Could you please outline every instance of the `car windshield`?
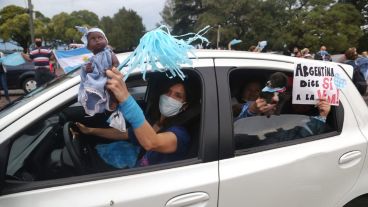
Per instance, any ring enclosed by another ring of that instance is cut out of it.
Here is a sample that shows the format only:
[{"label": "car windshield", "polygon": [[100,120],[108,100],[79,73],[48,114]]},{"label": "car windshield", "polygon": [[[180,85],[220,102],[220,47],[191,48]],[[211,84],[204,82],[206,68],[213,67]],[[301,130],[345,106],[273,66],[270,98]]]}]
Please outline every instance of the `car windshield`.
[{"label": "car windshield", "polygon": [[39,87],[27,94],[18,98],[12,102],[10,103],[0,110],[0,120],[3,116],[4,117],[12,112],[40,96],[50,90],[56,87],[66,81],[73,78],[73,77],[78,76],[80,72],[80,68],[77,69],[72,71],[66,74],[64,74],[43,85]]}]

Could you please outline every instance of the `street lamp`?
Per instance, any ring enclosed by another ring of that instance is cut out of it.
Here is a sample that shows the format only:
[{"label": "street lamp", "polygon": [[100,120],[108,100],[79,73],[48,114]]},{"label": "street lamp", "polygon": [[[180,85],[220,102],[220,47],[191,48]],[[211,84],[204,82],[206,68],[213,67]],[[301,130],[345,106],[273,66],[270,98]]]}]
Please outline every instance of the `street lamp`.
[{"label": "street lamp", "polygon": [[221,25],[216,26],[218,27],[217,30],[217,50],[219,47],[220,37],[221,33],[220,32]]},{"label": "street lamp", "polygon": [[30,32],[31,36],[31,41],[33,45],[34,42],[34,34],[33,19],[33,6],[31,0],[28,0],[29,16],[30,16],[29,21]]}]

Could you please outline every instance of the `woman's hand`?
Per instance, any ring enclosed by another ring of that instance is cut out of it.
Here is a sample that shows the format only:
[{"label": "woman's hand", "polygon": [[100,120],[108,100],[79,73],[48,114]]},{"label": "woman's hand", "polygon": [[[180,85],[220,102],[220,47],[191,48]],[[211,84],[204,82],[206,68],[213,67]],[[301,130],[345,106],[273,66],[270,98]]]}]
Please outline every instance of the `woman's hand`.
[{"label": "woman's hand", "polygon": [[[81,133],[86,134],[86,135],[91,134],[92,130],[92,128],[87,127],[84,125],[78,122],[76,122],[76,125]],[[73,132],[77,134],[79,132]]]},{"label": "woman's hand", "polygon": [[264,113],[269,112],[275,109],[276,105],[277,104],[268,104],[265,99],[261,98],[258,98],[250,107],[250,112],[256,114],[260,113]]},{"label": "woman's hand", "polygon": [[319,110],[320,116],[327,117],[331,109],[331,105],[324,99],[320,99],[317,104],[317,106]]},{"label": "woman's hand", "polygon": [[123,76],[114,66],[111,70],[107,70],[106,73],[107,77],[109,78],[107,81],[106,87],[113,93],[119,104],[123,102],[129,97],[129,93],[125,83],[123,80]]}]

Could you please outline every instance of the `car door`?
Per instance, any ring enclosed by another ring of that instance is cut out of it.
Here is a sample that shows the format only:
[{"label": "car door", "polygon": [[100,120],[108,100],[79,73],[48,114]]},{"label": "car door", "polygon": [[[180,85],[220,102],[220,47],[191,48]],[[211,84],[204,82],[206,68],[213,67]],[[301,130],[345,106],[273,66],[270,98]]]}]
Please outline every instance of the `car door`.
[{"label": "car door", "polygon": [[[216,84],[213,63],[211,59],[193,60],[197,68],[193,69],[201,78],[202,84],[202,113],[199,136],[199,149],[196,153],[197,156],[171,163],[160,164],[146,167],[85,175],[43,181],[15,183],[19,187],[11,188],[13,191],[6,191],[7,186],[14,187],[14,183],[2,184],[0,199],[0,206],[25,206],[29,205],[38,206],[127,206],[135,207],[150,206],[201,206],[216,207],[218,198],[218,138],[217,131],[212,129],[218,127]],[[9,145],[9,140],[17,134],[17,130],[21,129],[39,120],[48,113],[52,113],[56,108],[75,98],[78,91],[79,85],[77,85],[51,98],[20,118],[0,132],[1,141],[0,146],[2,150]]]},{"label": "car door", "polygon": [[[230,88],[232,71],[241,70],[262,70],[287,72],[293,71],[294,65],[293,61],[282,61],[254,59],[215,59],[216,74],[219,87],[219,96],[220,139],[220,156],[219,173],[220,179],[219,206],[255,206],[259,207],[266,206],[288,206],[292,207],[311,206],[317,207],[336,206],[342,197],[347,194],[354,185],[362,168],[366,150],[366,141],[359,129],[349,103],[345,96],[353,85],[350,81],[347,87],[343,90],[340,98],[341,104],[336,116],[338,128],[328,133],[283,143],[242,149],[237,147],[233,137],[233,120],[230,101],[232,89]],[[258,126],[263,124],[258,122]]]}]

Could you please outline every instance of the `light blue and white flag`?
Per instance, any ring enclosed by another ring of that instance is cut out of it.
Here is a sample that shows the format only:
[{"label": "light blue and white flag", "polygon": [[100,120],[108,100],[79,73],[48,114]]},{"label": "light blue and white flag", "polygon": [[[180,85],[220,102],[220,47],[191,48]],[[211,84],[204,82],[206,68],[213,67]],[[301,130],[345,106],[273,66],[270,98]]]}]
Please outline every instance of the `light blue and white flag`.
[{"label": "light blue and white flag", "polygon": [[63,69],[65,73],[72,71],[82,65],[88,62],[91,56],[93,56],[93,53],[89,50],[87,48],[83,47],[83,48],[74,49],[70,50],[56,50],[55,49],[54,54],[58,62]]},{"label": "light blue and white flag", "polygon": [[230,45],[234,45],[238,44],[242,42],[242,40],[234,39],[229,42]]},{"label": "light blue and white flag", "polygon": [[258,49],[256,50],[261,52],[267,45],[267,41],[262,41],[258,42],[258,44],[256,48]]},{"label": "light blue and white flag", "polygon": [[0,59],[0,63],[4,64],[2,65],[11,66],[17,66],[25,63],[25,61],[23,57],[20,52],[16,52],[11,54],[10,54],[1,58]]}]

